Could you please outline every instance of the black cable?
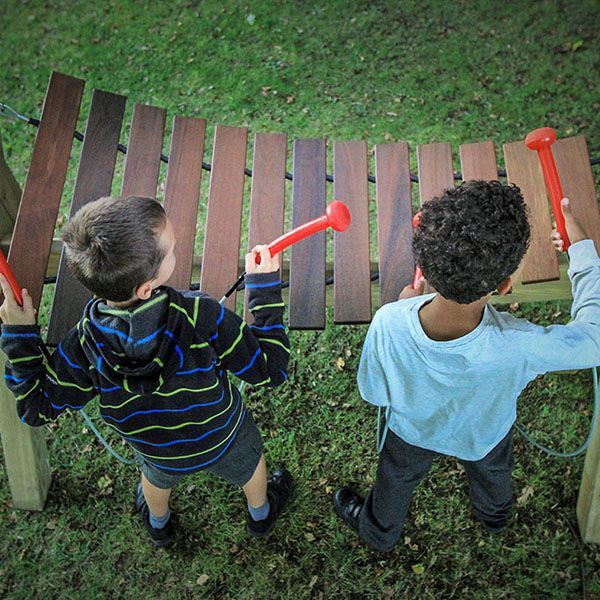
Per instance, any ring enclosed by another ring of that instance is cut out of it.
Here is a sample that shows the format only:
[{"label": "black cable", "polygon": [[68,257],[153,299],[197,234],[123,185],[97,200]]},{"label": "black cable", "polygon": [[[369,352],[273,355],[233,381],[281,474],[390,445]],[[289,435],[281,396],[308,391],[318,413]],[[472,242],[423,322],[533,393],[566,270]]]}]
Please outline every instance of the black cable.
[{"label": "black cable", "polygon": [[[0,103],[0,113],[6,112],[36,127],[40,126],[40,120],[22,115],[11,109],[6,105]],[[127,154],[127,146],[119,143],[117,147],[118,151],[124,154]],[[202,169],[210,172],[212,168],[212,164],[202,161]],[[600,157],[590,158],[590,165],[593,166],[600,164]],[[74,136],[78,141],[84,141],[84,135],[76,130]],[[453,173],[454,180],[462,181],[462,173],[459,171]],[[161,153],[160,160],[168,165],[169,162],[169,156]],[[506,170],[498,168],[498,174],[501,178],[507,176]],[[410,174],[410,178],[411,182],[419,183],[419,179],[417,175]],[[249,177],[253,176],[252,169],[245,168],[245,175]],[[287,180],[293,181],[293,174],[286,171],[285,176]],[[376,178],[372,175],[368,175],[368,181],[371,183],[376,183]],[[326,173],[326,181],[333,182],[335,177]]]}]

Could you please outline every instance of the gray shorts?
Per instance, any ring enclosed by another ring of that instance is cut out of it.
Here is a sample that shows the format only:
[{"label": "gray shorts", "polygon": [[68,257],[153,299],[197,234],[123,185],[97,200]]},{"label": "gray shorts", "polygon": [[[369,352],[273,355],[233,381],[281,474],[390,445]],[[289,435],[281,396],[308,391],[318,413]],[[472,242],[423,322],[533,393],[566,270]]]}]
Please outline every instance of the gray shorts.
[{"label": "gray shorts", "polygon": [[[223,479],[236,486],[240,487],[246,484],[254,473],[264,449],[261,435],[253,419],[251,411],[246,408],[246,414],[234,441],[226,454],[214,463],[202,470],[207,471]],[[181,479],[195,473],[168,472],[148,463],[140,453],[133,449],[136,459],[140,465],[141,471],[149,482],[160,489],[173,489]]]}]

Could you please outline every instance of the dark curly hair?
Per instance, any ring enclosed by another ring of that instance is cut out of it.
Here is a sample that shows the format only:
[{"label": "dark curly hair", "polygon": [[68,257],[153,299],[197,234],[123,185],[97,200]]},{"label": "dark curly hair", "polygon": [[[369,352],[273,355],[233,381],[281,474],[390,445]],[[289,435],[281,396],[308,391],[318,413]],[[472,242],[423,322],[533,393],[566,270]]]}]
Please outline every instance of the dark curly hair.
[{"label": "dark curly hair", "polygon": [[456,188],[448,189],[442,196],[425,203],[422,209],[420,223],[414,233],[413,246],[416,263],[421,267],[424,277],[443,297],[461,304],[474,302],[496,289],[499,284],[517,269],[529,245],[530,230],[525,203],[519,188],[513,185],[504,185],[497,181],[475,181],[465,182]]}]

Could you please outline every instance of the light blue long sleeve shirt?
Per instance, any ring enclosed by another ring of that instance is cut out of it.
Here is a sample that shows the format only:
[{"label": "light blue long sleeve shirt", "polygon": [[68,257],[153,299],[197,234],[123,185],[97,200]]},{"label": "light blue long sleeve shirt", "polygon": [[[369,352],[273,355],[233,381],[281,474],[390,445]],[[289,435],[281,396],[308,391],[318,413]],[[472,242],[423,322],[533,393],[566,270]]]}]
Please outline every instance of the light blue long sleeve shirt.
[{"label": "light blue long sleeve shirt", "polygon": [[376,312],[365,340],[358,372],[358,386],[363,399],[376,406],[390,407],[389,426],[394,433],[410,444],[470,461],[482,459],[505,437],[515,421],[518,396],[530,381],[549,371],[591,368],[600,364],[600,261],[592,240],[583,240],[569,247],[570,262],[568,273],[573,288],[572,321],[565,325],[539,326],[505,312],[499,312],[487,303],[480,324],[465,336],[449,341],[434,341],[426,335],[420,323],[418,310],[436,294],[424,295],[387,304]]}]

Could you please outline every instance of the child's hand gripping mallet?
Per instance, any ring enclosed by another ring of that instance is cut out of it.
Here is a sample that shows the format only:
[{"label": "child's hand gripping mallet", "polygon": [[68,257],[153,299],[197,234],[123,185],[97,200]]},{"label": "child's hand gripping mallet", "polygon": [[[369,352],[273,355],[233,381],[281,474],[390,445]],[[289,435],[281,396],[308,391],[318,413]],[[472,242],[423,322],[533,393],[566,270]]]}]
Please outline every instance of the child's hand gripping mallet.
[{"label": "child's hand gripping mallet", "polygon": [[[0,274],[5,278],[9,285],[13,294],[15,300],[19,306],[23,307],[23,299],[22,288],[18,283],[11,269],[10,268],[3,252],[0,249]],[[40,348],[47,360],[50,356],[49,351],[45,344],[40,339]]]},{"label": "child's hand gripping mallet", "polygon": [[563,197],[563,192],[552,152],[551,146],[556,140],[556,133],[554,129],[547,127],[543,127],[530,132],[526,137],[525,142],[528,148],[537,151],[540,160],[545,181],[549,194],[557,230],[564,242],[563,249],[565,252],[571,244],[566,230],[564,218],[561,207],[561,201]]},{"label": "child's hand gripping mallet", "polygon": [[[414,275],[412,287],[413,289],[417,289],[420,281],[423,277],[422,271],[418,265],[416,265]],[[414,216],[412,221],[413,229],[416,228],[420,223],[421,213],[419,210]]]},{"label": "child's hand gripping mallet", "polygon": [[[271,256],[274,256],[293,244],[313,234],[330,227],[336,231],[341,232],[347,229],[351,222],[351,215],[346,205],[342,201],[334,200],[326,207],[325,214],[298,227],[284,234],[269,244],[268,246]],[[237,289],[242,282],[246,273],[244,272],[223,296],[220,301],[222,303]],[[256,254],[256,263],[260,265],[260,255]]]}]

